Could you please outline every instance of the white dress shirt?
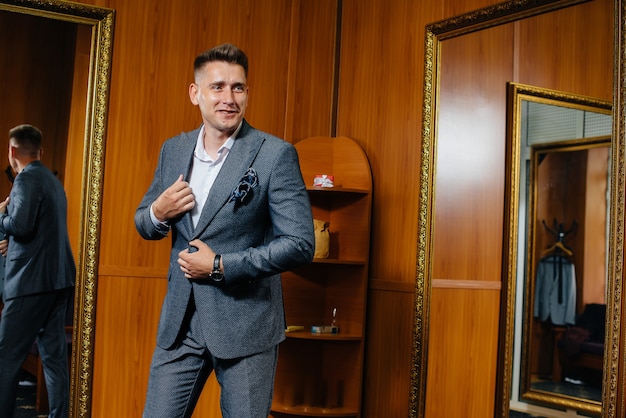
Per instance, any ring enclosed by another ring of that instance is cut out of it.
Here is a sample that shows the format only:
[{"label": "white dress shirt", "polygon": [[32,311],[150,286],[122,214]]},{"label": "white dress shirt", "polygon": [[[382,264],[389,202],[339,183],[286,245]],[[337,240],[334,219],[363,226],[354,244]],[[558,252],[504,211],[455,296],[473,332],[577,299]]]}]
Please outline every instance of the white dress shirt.
[{"label": "white dress shirt", "polygon": [[[195,205],[191,212],[193,225],[196,226],[209,193],[222,166],[228,154],[234,143],[234,139],[240,131],[242,123],[218,150],[218,157],[214,160],[209,156],[204,147],[204,137],[205,127],[202,126],[197,139],[192,166],[189,175],[188,181],[195,199]],[[161,222],[155,216],[151,204],[150,209],[150,214],[153,224],[165,235],[171,226],[168,222]]]},{"label": "white dress shirt", "polygon": [[209,193],[222,166],[234,142],[233,138],[238,134],[239,127],[234,133],[218,150],[217,158],[214,160],[209,156],[204,147],[204,125],[199,134],[194,152],[193,162],[188,181],[195,198],[195,204],[191,212],[193,226],[196,226]]}]

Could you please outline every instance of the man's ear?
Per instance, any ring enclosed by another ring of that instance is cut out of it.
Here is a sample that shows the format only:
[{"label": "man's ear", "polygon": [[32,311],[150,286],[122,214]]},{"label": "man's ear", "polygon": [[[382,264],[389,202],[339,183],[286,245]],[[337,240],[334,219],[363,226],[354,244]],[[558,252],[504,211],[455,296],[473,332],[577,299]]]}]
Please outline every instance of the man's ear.
[{"label": "man's ear", "polygon": [[198,87],[195,83],[191,83],[189,87],[189,96],[191,101],[193,105],[198,105],[198,97],[199,91]]}]

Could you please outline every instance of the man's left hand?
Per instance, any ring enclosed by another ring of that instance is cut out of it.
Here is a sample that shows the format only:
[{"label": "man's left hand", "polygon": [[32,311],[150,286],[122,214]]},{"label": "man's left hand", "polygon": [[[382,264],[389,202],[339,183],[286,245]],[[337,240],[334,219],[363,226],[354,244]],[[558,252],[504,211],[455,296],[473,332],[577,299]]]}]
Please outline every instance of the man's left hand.
[{"label": "man's left hand", "polygon": [[189,244],[194,250],[190,251],[189,248],[179,252],[177,261],[186,278],[194,280],[208,279],[213,267],[213,261],[215,257],[215,252],[206,244],[202,241],[197,239],[190,242]]},{"label": "man's left hand", "polygon": [[6,256],[8,249],[8,239],[4,238],[6,239],[0,240],[0,255],[6,257]]}]

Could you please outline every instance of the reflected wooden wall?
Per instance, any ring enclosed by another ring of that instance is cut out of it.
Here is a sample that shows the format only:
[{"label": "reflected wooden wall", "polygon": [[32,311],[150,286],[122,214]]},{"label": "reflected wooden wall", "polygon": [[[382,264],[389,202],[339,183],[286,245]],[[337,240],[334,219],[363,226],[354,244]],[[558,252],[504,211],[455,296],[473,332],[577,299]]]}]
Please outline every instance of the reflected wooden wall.
[{"label": "reflected wooden wall", "polygon": [[[8,130],[17,125],[26,123],[36,126],[42,131],[44,152],[42,160],[47,167],[56,172],[59,178],[63,181],[65,169],[65,149],[68,138],[68,124],[71,102],[72,80],[74,68],[74,48],[67,48],[75,43],[76,33],[75,25],[33,16],[18,15],[8,12],[0,12],[0,37],[2,41],[0,55],[0,93],[2,97],[0,101],[0,166],[2,171],[9,165],[6,155],[8,143]],[[0,195],[2,199],[8,195],[10,183],[2,172],[0,184]],[[58,35],[52,38],[48,37],[49,32]]]},{"label": "reflected wooden wall", "polygon": [[[231,41],[242,47],[250,56],[250,101],[247,118],[254,126],[295,142],[307,136],[336,134],[353,138],[365,149],[372,167],[374,186],[364,404],[364,417],[407,417],[416,258],[425,24],[495,3],[491,0],[300,0],[168,1],[80,0],[87,3],[116,9],[113,63],[107,137],[96,328],[93,417],[140,417],[161,302],[165,289],[169,242],[143,242],[133,225],[133,214],[152,176],[163,140],[199,125],[200,119],[187,94],[192,62],[197,53],[220,42]],[[493,407],[500,284],[499,279],[502,219],[503,146],[488,128],[467,146],[485,150],[485,161],[475,167],[454,166],[454,157],[441,166],[450,178],[442,183],[459,192],[459,199],[444,195],[438,203],[438,215],[449,227],[437,230],[436,245],[440,245],[436,279],[461,279],[458,283],[441,281],[433,288],[429,380],[437,390],[428,391],[429,417],[486,417]],[[542,44],[555,33],[530,27],[520,33],[516,73],[519,81],[611,99],[610,64],[594,56],[595,72],[579,69],[561,73],[537,74],[537,59],[554,59],[542,51]],[[492,129],[504,130],[505,98],[492,99],[512,77],[513,66],[496,68],[474,87],[486,98],[480,102],[490,114],[501,119]],[[587,54],[612,54],[612,40],[604,26],[607,14],[591,13],[579,32],[572,35],[576,45],[588,45]],[[487,48],[487,59],[496,59],[494,49],[512,58],[513,33],[504,32],[493,38],[475,41]],[[195,416],[218,417],[218,392],[214,380],[210,380]],[[477,101],[449,96],[458,117],[450,118],[451,130],[476,124],[462,115]],[[467,269],[455,269],[444,260],[452,256],[464,259]],[[486,57],[472,49],[458,52],[478,61]],[[489,240],[478,239],[471,228],[489,232]],[[464,249],[446,255],[445,248],[461,244]],[[594,0],[608,11],[610,0]],[[455,218],[455,206],[468,207]],[[465,286],[475,280],[480,288]],[[469,184],[472,193],[462,192]]]},{"label": "reflected wooden wall", "polygon": [[[497,359],[500,300],[503,287],[502,258],[505,204],[506,102],[506,82],[513,81],[608,100],[612,100],[612,1],[597,0],[514,24],[504,25],[445,41],[442,46],[437,135],[437,169],[433,243],[434,247],[426,412],[427,417],[488,417],[494,415],[494,393],[497,389]],[[455,393],[455,402],[444,401],[451,393]]]},{"label": "reflected wooden wall", "polygon": [[[82,181],[82,152],[84,132],[85,106],[91,34],[83,31],[74,24],[2,11],[0,15],[0,102],[0,199],[4,199],[10,192],[11,184],[4,172],[7,167],[8,130],[15,126],[26,123],[36,126],[42,131],[44,152],[41,160],[64,184],[68,200],[68,227],[71,245],[76,256],[79,238],[79,216]],[[69,142],[74,149],[66,149]]]}]

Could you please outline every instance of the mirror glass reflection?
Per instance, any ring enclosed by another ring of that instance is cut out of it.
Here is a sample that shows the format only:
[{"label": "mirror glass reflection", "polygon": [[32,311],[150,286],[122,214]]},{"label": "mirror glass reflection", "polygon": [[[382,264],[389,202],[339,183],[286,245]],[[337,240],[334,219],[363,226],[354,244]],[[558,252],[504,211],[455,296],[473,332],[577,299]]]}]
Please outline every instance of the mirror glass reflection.
[{"label": "mirror glass reflection", "polygon": [[514,371],[519,382],[519,397],[526,401],[596,414],[600,412],[602,394],[608,248],[608,229],[610,189],[610,153],[612,118],[609,104],[557,92],[512,84],[509,91],[516,106],[510,107],[519,113],[511,116],[520,122],[513,133],[512,144],[519,147],[520,163],[518,269],[518,314],[524,326],[516,330],[517,353],[521,354],[520,368]]},{"label": "mirror glass reflection", "polygon": [[[523,412],[536,416],[612,415],[612,408],[584,398],[530,388],[525,379],[530,350],[524,336],[528,297],[526,275],[529,270],[527,255],[532,223],[528,223],[528,211],[531,144],[521,148],[521,103],[515,102],[513,112],[508,106],[507,83],[514,82],[547,87],[610,100],[616,90],[610,75],[615,64],[613,43],[615,3],[607,0],[537,2],[529,0],[507,1],[427,26],[425,48],[424,105],[418,245],[418,268],[416,276],[413,364],[411,372],[411,407],[417,417],[429,410],[426,393],[441,393],[439,385],[426,384],[430,377],[449,373],[453,378],[484,380],[487,384],[491,364],[475,366],[477,373],[460,373],[444,356],[437,356],[451,332],[441,331],[448,318],[438,312],[431,313],[431,294],[440,294],[438,279],[480,280],[501,285],[499,319],[490,314],[474,321],[485,331],[496,322],[498,333],[494,416],[505,418]],[[615,316],[621,305],[621,293],[614,292],[621,277],[621,215],[611,210],[608,228],[611,232],[608,244],[607,311],[614,314],[608,320],[606,353],[603,373],[602,404],[618,397],[619,386],[607,383],[617,381],[620,344],[620,323]],[[623,200],[623,172],[614,168],[623,165],[623,154],[618,152],[620,136],[611,139],[610,209]],[[520,93],[598,108],[600,113],[610,115],[612,106],[592,99],[587,104],[567,95],[550,95],[528,87]],[[473,334],[460,332],[455,338],[472,340]],[[563,143],[578,137],[568,135],[553,141]],[[546,225],[553,228],[554,216],[545,216]],[[571,45],[588,45],[574,50]],[[578,219],[577,235],[582,230]],[[571,223],[562,220],[566,229]],[[463,243],[458,237],[469,237]],[[462,257],[469,254],[481,257]]]},{"label": "mirror glass reflection", "polygon": [[[0,70],[0,90],[4,93],[0,101],[0,109],[3,115],[0,121],[0,149],[5,150],[8,146],[8,130],[17,125],[27,123],[38,127],[43,133],[43,148],[42,162],[55,173],[64,185],[68,199],[68,230],[74,255],[78,254],[80,231],[80,206],[82,174],[82,157],[84,150],[84,137],[91,41],[91,27],[77,23],[31,15],[0,10],[0,44],[3,54]],[[0,196],[3,200],[9,194],[11,183],[7,175],[0,178]],[[4,160],[0,159],[2,170],[9,164],[3,154]],[[42,71],[42,65],[46,66],[46,71]],[[55,65],[45,65],[46,61]]]},{"label": "mirror glass reflection", "polygon": [[[50,1],[32,0],[0,0],[0,48],[4,53],[0,55],[0,115],[0,146],[7,143],[8,129],[20,123],[30,123],[40,128],[44,136],[44,162],[62,180],[68,199],[68,230],[77,268],[71,357],[70,417],[90,417],[95,323],[95,313],[104,155],[114,19],[115,10],[59,0]],[[11,187],[8,178],[3,173],[0,177],[0,195],[5,196]],[[0,169],[4,170],[4,166],[0,160]]]}]

